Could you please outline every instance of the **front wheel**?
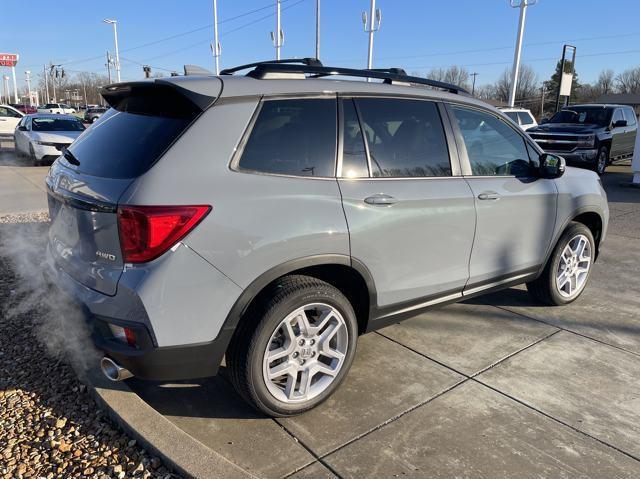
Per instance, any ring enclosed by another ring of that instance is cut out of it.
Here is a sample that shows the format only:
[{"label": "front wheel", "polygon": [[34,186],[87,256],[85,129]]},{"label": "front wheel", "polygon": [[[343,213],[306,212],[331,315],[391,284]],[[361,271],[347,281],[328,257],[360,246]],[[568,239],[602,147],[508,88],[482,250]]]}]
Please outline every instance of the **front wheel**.
[{"label": "front wheel", "polygon": [[238,393],[249,403],[267,415],[281,417],[299,414],[317,406],[333,393],[345,377],[353,361],[358,333],[357,322],[352,306],[340,291],[327,283],[311,277],[294,275],[282,278],[258,305],[244,317],[226,355],[231,380]]},{"label": "front wheel", "polygon": [[526,285],[531,295],[542,302],[549,305],[563,305],[571,303],[579,297],[586,286],[595,257],[595,243],[592,233],[584,224],[573,222],[565,231],[559,240],[540,277]]},{"label": "front wheel", "polygon": [[606,146],[602,146],[598,151],[595,162],[593,166],[594,171],[599,175],[604,175],[606,168],[609,163],[609,154],[608,150]]},{"label": "front wheel", "polygon": [[29,150],[29,158],[31,162],[32,166],[41,166],[41,162],[37,158],[34,150],[33,145],[30,145]]}]

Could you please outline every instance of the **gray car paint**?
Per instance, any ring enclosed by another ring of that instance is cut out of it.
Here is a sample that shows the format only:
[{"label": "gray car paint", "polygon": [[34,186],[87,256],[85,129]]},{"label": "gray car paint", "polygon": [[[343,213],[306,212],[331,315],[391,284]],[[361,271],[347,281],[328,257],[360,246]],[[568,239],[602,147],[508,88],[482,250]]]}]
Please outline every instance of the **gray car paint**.
[{"label": "gray car paint", "polygon": [[[139,321],[149,325],[159,346],[194,344],[214,340],[236,299],[254,280],[273,268],[295,259],[326,254],[353,256],[372,272],[379,306],[462,289],[469,280],[469,259],[472,263],[473,281],[501,277],[530,265],[540,266],[563,225],[578,212],[593,211],[608,219],[607,201],[593,173],[569,168],[563,177],[556,180],[536,180],[527,186],[512,178],[490,178],[490,186],[474,179],[362,180],[303,178],[234,171],[232,161],[242,150],[242,141],[261,97],[353,94],[415,97],[470,104],[501,115],[498,111],[475,99],[409,86],[334,80],[259,80],[234,76],[221,79],[179,77],[161,80],[205,95],[220,96],[147,173],[132,181],[79,178],[56,162],[51,177],[55,186],[57,176],[69,176],[75,185],[73,192],[91,199],[123,204],[211,204],[212,212],[180,243],[155,261],[135,266],[120,266],[120,279],[111,278],[104,284],[75,272],[73,291],[90,310],[103,316]],[[80,239],[94,241],[96,232],[81,228],[78,239],[63,238],[64,249],[48,249],[59,263],[62,253],[71,255],[70,262],[76,260]],[[475,202],[476,192],[487,187],[500,190],[507,200],[486,210]],[[391,192],[402,201],[391,207],[368,207],[362,201],[368,194]],[[559,190],[555,212],[547,197],[552,185]],[[504,265],[503,248],[512,247],[517,256]],[[108,223],[107,218],[93,213],[85,219]],[[92,275],[103,266],[98,259],[93,261]],[[115,232],[111,249],[120,252]],[[476,207],[480,221],[489,223],[476,226]]]}]

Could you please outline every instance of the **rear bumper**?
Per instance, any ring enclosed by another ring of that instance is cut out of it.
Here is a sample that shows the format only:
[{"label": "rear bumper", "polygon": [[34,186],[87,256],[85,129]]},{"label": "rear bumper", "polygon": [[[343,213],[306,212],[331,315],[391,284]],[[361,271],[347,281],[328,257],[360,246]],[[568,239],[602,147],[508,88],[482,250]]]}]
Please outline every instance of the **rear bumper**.
[{"label": "rear bumper", "polygon": [[[214,340],[158,346],[159,331],[155,331],[141,297],[132,290],[123,286],[115,296],[104,295],[83,285],[74,279],[56,265],[47,247],[47,266],[44,274],[55,287],[81,309],[91,334],[92,341],[99,350],[141,379],[160,380],[169,380],[192,379],[216,375],[234,330],[220,328]],[[134,330],[136,341],[136,347],[131,346],[115,338],[109,327],[109,323]],[[174,321],[180,324],[184,328],[198,328],[197,324],[183,324],[185,318],[173,317]],[[204,329],[202,324],[199,329]]]}]

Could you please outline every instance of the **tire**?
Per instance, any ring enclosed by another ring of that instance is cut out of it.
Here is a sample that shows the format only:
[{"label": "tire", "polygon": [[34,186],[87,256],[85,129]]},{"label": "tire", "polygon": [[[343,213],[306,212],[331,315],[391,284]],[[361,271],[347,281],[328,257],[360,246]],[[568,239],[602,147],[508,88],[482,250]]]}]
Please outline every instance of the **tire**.
[{"label": "tire", "polygon": [[36,158],[35,152],[32,145],[30,145],[29,150],[29,158],[32,165],[33,166],[41,166],[41,161]]},{"label": "tire", "polygon": [[[244,315],[227,352],[226,358],[232,384],[241,397],[259,411],[274,417],[293,416],[309,410],[326,400],[338,387],[348,372],[355,356],[358,331],[356,316],[350,303],[340,291],[326,282],[308,276],[293,275],[282,278]],[[278,371],[271,380],[268,376],[268,371]],[[297,320],[303,315],[307,321]],[[272,359],[266,358],[270,350]]]},{"label": "tire", "polygon": [[[545,304],[558,306],[568,304],[576,300],[582,293],[588,282],[595,257],[595,242],[591,231],[582,223],[572,222],[561,236],[540,277],[527,284],[527,289],[532,296]],[[561,273],[569,268],[571,274]],[[584,248],[580,253],[580,247],[584,243]]]},{"label": "tire", "polygon": [[599,148],[594,164],[592,165],[592,169],[599,175],[604,175],[606,168],[610,163],[609,158],[609,152],[606,146],[603,146]]}]

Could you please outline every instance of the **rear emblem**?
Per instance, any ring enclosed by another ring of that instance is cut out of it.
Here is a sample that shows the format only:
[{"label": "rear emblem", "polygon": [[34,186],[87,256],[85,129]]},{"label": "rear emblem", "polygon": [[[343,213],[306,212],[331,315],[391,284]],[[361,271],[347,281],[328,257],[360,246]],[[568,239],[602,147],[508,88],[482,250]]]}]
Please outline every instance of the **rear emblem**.
[{"label": "rear emblem", "polygon": [[97,252],[96,250],[96,256],[98,256],[98,257],[112,261],[115,261],[116,258],[115,255],[108,253],[103,252],[98,250]]}]

